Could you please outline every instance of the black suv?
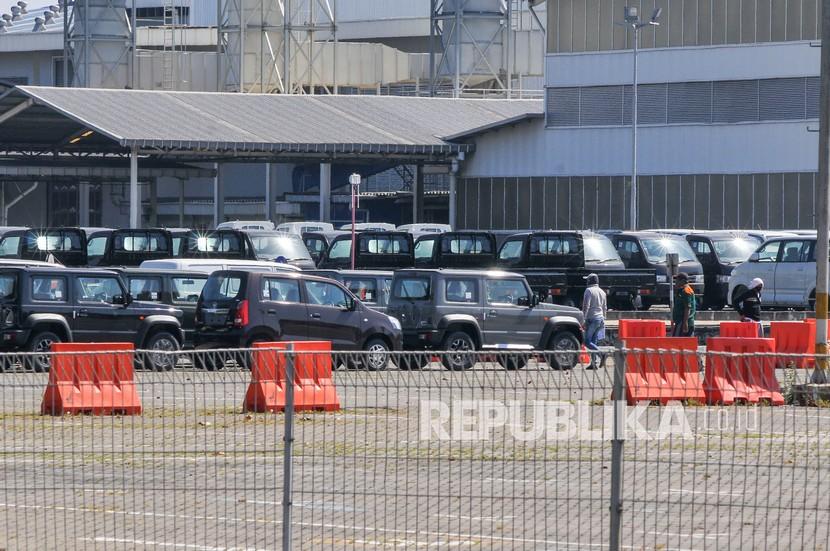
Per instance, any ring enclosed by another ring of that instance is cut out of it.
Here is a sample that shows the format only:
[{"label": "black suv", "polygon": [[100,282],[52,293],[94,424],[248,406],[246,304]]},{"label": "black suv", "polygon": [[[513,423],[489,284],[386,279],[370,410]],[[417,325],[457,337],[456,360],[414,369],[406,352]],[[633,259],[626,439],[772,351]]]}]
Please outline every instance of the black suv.
[{"label": "black suv", "polygon": [[[316,341],[331,341],[333,350],[364,350],[376,353],[367,358],[367,369],[382,369],[388,361],[387,351],[401,350],[401,329],[397,320],[365,306],[340,283],[329,279],[298,273],[270,273],[223,270],[211,274],[203,290],[197,306],[195,341],[197,348],[248,348],[258,342],[311,340]],[[203,368],[212,369],[222,366],[204,364]],[[200,355],[201,362],[215,361]]]},{"label": "black suv", "polygon": [[186,346],[192,345],[195,328],[195,315],[198,299],[209,275],[203,272],[167,271],[136,268],[124,268],[118,270],[126,281],[131,295],[138,301],[162,304],[181,310],[183,314],[181,322],[184,335],[184,342]]},{"label": "black suv", "polygon": [[[461,270],[415,270],[397,270],[392,285],[392,291],[387,312],[399,319],[403,328],[405,348],[411,350],[443,350],[451,352],[442,356],[442,362],[448,370],[470,369],[475,363],[475,355],[450,353],[480,350],[506,351],[554,351],[549,361],[555,368],[570,369],[576,365],[583,336],[581,311],[571,307],[540,303],[523,276],[509,272]],[[528,358],[511,355],[499,359],[507,369],[523,368]],[[419,360],[420,364],[403,367],[423,367],[430,358],[425,355]]]},{"label": "black suv", "polygon": [[[27,267],[23,268],[0,268],[0,348],[7,350],[24,350],[34,352],[47,352],[55,342],[131,342],[139,349],[167,352],[179,350],[183,340],[180,310],[155,304],[133,301],[122,278],[116,272],[106,270]],[[148,354],[148,367],[160,370],[172,368],[175,362],[173,355]],[[49,368],[48,355],[34,356],[34,370],[43,371]]]}]

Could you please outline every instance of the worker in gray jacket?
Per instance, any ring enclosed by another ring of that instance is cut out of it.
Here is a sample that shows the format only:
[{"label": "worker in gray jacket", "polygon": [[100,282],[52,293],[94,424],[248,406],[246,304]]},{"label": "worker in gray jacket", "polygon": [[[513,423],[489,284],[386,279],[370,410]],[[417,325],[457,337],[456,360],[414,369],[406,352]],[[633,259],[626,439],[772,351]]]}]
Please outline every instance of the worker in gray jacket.
[{"label": "worker in gray jacket", "polygon": [[585,321],[585,345],[591,352],[591,362],[587,369],[596,369],[601,362],[598,352],[599,348],[598,341],[605,337],[605,320],[607,312],[607,300],[606,293],[600,288],[597,274],[592,273],[585,277],[587,286],[583,296],[582,309]]}]

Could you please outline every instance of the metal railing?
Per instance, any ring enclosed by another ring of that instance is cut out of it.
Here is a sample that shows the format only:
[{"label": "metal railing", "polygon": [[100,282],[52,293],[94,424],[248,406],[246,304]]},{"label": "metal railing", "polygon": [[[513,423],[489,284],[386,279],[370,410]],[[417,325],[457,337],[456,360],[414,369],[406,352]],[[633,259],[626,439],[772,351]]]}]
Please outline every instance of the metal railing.
[{"label": "metal railing", "polygon": [[[64,382],[72,393],[86,385],[102,387],[104,377],[83,371],[86,354],[0,354],[0,451],[0,549],[174,548],[189,549],[367,549],[401,548],[542,549],[830,549],[830,494],[825,487],[830,473],[830,415],[823,387],[809,384],[816,363],[813,356],[682,352],[641,352],[606,348],[594,354],[593,367],[572,350],[546,353],[346,353],[244,350],[134,354],[134,379],[141,414],[91,415],[54,414],[54,396],[44,402],[44,391],[60,385],[60,355],[79,358],[73,377]],[[250,364],[266,361],[257,353],[280,359],[275,367],[276,412],[262,413],[248,393],[257,376]],[[746,386],[732,404],[709,403],[724,381]],[[316,407],[307,397],[332,384],[340,408]],[[112,377],[122,396],[128,394],[128,378]]]}]

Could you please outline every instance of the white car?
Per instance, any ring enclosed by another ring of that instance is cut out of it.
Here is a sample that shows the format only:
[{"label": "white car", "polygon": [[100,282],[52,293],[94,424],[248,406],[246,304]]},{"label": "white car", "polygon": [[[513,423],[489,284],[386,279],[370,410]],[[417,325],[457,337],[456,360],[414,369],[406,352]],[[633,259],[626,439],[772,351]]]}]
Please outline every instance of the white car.
[{"label": "white car", "polygon": [[292,234],[300,236],[306,233],[325,232],[335,231],[332,223],[309,221],[305,222],[290,222],[282,223],[276,226],[276,231]]},{"label": "white car", "polygon": [[735,298],[748,289],[749,282],[757,277],[764,281],[764,289],[762,295],[762,303],[764,307],[814,309],[816,273],[815,248],[816,238],[805,235],[789,237],[780,237],[768,240],[753,253],[747,261],[735,267],[730,277],[728,297],[730,304],[734,304]]},{"label": "white car", "polygon": [[217,230],[227,229],[238,230],[268,230],[272,231],[276,228],[272,222],[260,220],[258,221],[243,221],[238,220],[234,221],[230,221],[221,223],[216,226]]},{"label": "white car", "polygon": [[204,259],[172,258],[168,259],[148,260],[141,263],[140,268],[165,271],[188,271],[205,273],[209,274],[218,270],[235,270],[265,272],[278,272],[282,271],[299,272],[300,268],[288,264],[265,261],[220,259]]}]

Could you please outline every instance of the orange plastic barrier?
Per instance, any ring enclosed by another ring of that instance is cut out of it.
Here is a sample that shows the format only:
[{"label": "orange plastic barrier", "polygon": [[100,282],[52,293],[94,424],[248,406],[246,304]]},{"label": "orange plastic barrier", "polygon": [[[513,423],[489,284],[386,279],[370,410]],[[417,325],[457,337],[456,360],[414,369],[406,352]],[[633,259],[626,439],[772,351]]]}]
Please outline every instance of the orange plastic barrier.
[{"label": "orange plastic barrier", "polygon": [[620,319],[618,325],[618,337],[621,340],[633,337],[666,337],[666,323],[661,320],[648,320]]},{"label": "orange plastic barrier", "polygon": [[663,404],[671,400],[686,400],[691,399],[703,401],[705,397],[699,373],[696,351],[698,343],[695,337],[653,337],[651,338],[629,338],[624,341],[626,351],[626,398],[629,405],[633,405],[640,401],[658,401]]},{"label": "orange plastic barrier", "polygon": [[759,338],[759,324],[754,322],[732,321],[727,321],[719,324],[719,337],[737,338],[741,337],[746,338]]},{"label": "orange plastic barrier", "polygon": [[289,345],[293,345],[295,354],[294,371],[294,411],[309,410],[318,410],[333,411],[340,409],[340,402],[332,377],[331,343],[327,341],[299,341],[290,343],[286,342],[260,343],[255,344],[251,362],[252,379],[247,391],[243,407],[243,411],[256,412],[269,412],[284,411],[286,398],[286,355],[280,350],[287,350]]},{"label": "orange plastic barrier", "polygon": [[816,329],[815,320],[813,323],[797,321],[783,321],[771,322],[770,337],[774,340],[777,354],[797,354],[812,355],[813,357],[776,358],[776,367],[786,367],[791,364],[798,368],[805,368],[812,367],[815,362],[815,351]]},{"label": "orange plastic barrier", "polygon": [[[718,337],[708,339],[707,346],[708,350],[704,381],[707,403],[732,404],[736,402],[756,403],[766,401],[776,405],[784,405],[784,400],[774,373],[776,359],[772,356],[776,351],[774,339],[750,338],[732,338]],[[717,353],[731,353],[737,356],[722,355]]]},{"label": "orange plastic barrier", "polygon": [[591,363],[591,356],[586,347],[586,346],[582,345],[581,352],[579,358],[579,363],[586,365]]},{"label": "orange plastic barrier", "polygon": [[128,415],[141,414],[142,408],[133,377],[134,347],[132,343],[54,343],[51,349],[56,354],[52,356],[48,383],[42,399],[41,414],[57,415],[86,413],[100,415],[123,414]]}]

